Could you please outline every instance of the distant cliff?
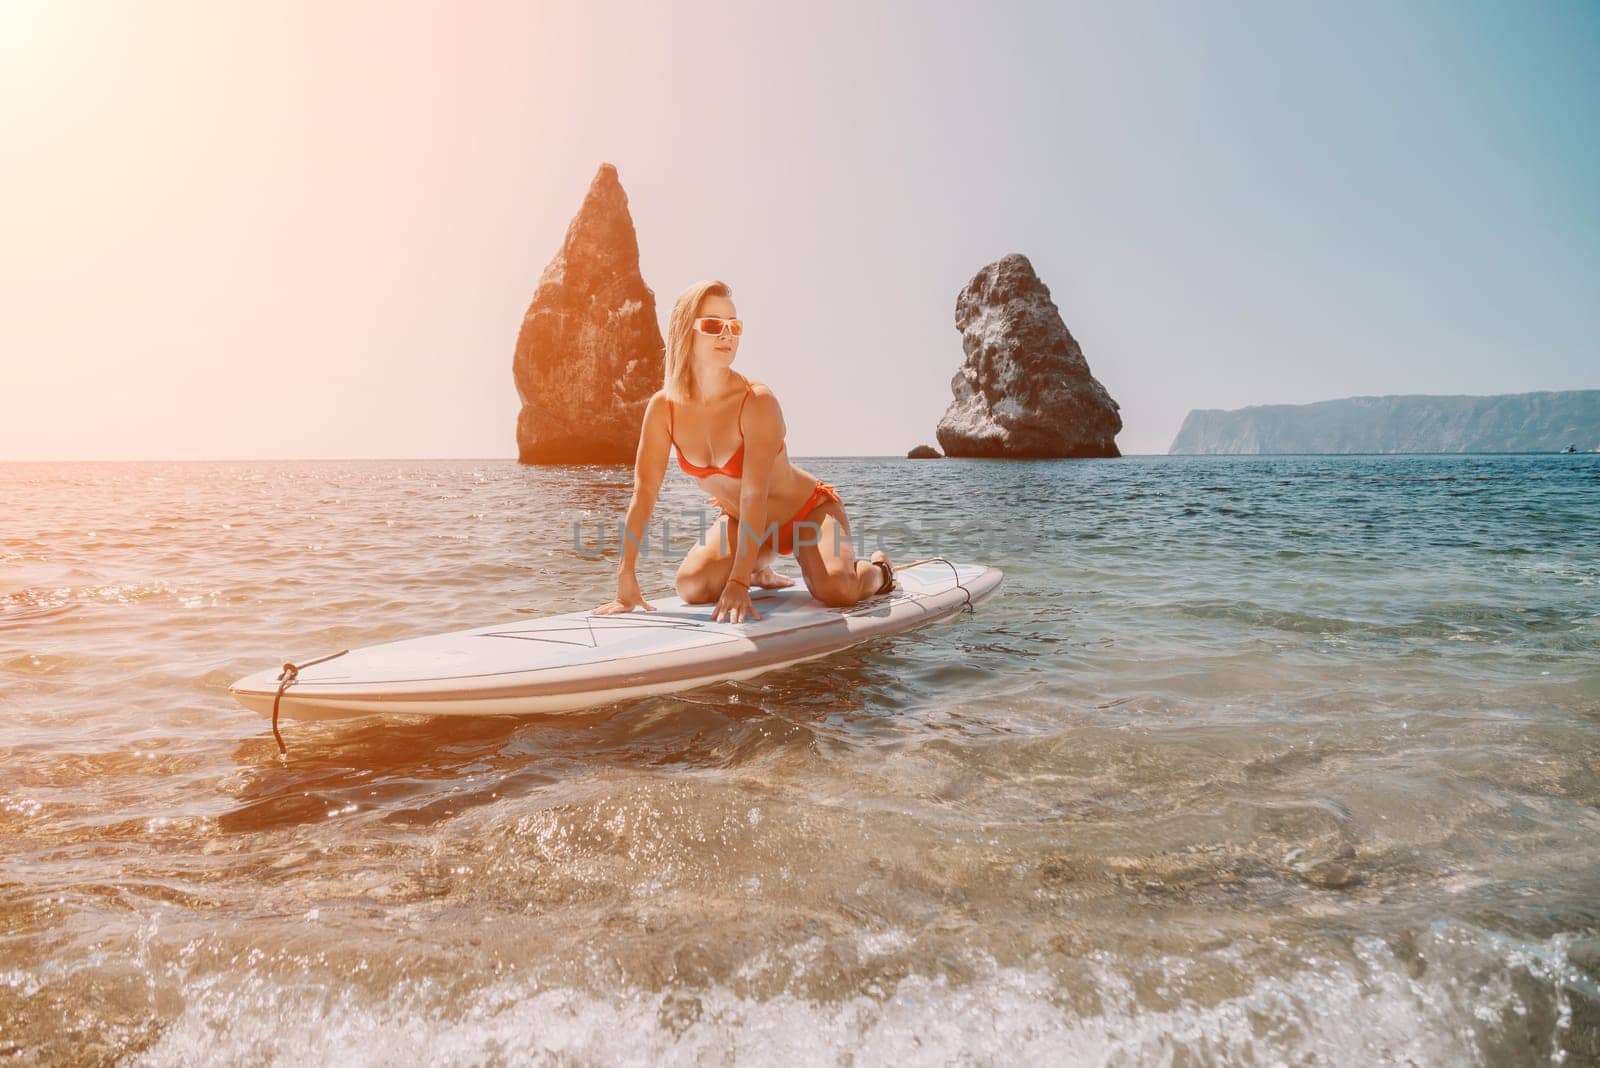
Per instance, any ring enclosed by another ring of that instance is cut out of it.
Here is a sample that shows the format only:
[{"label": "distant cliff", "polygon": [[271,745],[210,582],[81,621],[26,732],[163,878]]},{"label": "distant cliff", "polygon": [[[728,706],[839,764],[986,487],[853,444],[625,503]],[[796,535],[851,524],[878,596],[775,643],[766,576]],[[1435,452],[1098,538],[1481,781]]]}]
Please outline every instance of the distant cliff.
[{"label": "distant cliff", "polygon": [[1483,396],[1398,395],[1357,397],[1302,405],[1257,406],[1234,410],[1194,410],[1189,413],[1168,452],[1174,454],[1490,452],[1559,452],[1571,443],[1584,453],[1600,449],[1600,389]]}]

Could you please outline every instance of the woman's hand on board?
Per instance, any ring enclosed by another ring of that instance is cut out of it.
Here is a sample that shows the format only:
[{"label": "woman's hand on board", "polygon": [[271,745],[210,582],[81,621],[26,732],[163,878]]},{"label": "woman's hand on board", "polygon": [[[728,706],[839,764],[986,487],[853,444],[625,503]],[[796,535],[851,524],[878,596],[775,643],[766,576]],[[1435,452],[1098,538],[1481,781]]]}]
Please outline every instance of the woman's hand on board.
[{"label": "woman's hand on board", "polygon": [[712,622],[722,622],[741,623],[752,617],[757,620],[763,617],[755,610],[751,601],[748,588],[737,580],[729,579],[724,587],[713,614]]},{"label": "woman's hand on board", "polygon": [[636,579],[632,576],[619,577],[617,595],[615,599],[593,609],[592,614],[603,615],[630,612],[636,608],[643,608],[649,611],[656,611],[655,607],[643,598]]}]

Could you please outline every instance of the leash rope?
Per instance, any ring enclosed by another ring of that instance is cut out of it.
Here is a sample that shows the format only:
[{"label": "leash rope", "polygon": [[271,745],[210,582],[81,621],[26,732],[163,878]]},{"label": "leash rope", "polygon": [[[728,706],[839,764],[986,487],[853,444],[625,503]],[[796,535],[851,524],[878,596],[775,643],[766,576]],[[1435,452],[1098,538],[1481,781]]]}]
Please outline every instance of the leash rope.
[{"label": "leash rope", "polygon": [[272,730],[281,756],[286,755],[287,750],[279,729],[279,705],[286,689],[298,680],[299,672],[303,669],[332,660],[348,653],[348,649],[299,664],[285,662],[278,678],[279,685],[274,701],[272,712]]},{"label": "leash rope", "polygon": [[954,564],[943,556],[934,556],[893,567],[896,572],[934,562],[944,562],[950,567],[955,578],[955,586],[965,594],[966,598],[963,610],[975,613],[975,607],[972,601],[970,591],[960,582],[958,570]]}]

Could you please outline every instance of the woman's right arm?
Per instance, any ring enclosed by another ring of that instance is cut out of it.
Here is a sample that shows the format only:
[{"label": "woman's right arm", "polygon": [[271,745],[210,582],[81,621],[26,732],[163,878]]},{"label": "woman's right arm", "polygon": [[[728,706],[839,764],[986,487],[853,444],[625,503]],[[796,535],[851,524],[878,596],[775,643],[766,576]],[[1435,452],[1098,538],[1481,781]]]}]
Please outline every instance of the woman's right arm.
[{"label": "woman's right arm", "polygon": [[626,532],[617,573],[617,598],[595,609],[595,614],[625,613],[639,606],[651,611],[655,608],[643,599],[635,573],[638,551],[667,469],[670,447],[665,395],[659,389],[647,403],[641,426],[639,442],[636,451],[633,494],[625,517]]}]

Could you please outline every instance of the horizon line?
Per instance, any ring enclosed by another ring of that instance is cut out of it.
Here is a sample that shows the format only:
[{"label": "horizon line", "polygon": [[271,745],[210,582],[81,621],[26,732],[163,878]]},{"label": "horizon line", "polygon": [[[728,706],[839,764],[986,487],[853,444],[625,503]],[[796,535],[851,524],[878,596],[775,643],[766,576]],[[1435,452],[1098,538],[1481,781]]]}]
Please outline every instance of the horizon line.
[{"label": "horizon line", "polygon": [[[0,467],[33,464],[161,464],[250,463],[302,463],[501,462],[510,462],[523,467],[632,467],[625,463],[522,463],[513,456],[477,457],[469,456],[317,457],[238,457],[174,458],[168,457],[41,459],[0,459]],[[1113,460],[1133,458],[1160,458],[1169,459],[1263,457],[1414,457],[1418,456],[1479,457],[1568,455],[1593,456],[1598,449],[1569,453],[1559,450],[1353,452],[1126,453],[1113,457],[979,457],[945,456],[914,458],[921,462],[932,460],[971,460],[1006,462],[1029,461],[1041,462]],[[913,460],[908,455],[892,454],[796,454],[796,458],[830,460],[875,459]]]}]

